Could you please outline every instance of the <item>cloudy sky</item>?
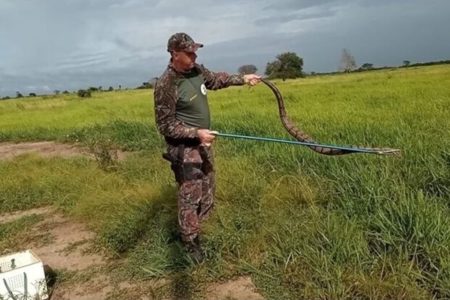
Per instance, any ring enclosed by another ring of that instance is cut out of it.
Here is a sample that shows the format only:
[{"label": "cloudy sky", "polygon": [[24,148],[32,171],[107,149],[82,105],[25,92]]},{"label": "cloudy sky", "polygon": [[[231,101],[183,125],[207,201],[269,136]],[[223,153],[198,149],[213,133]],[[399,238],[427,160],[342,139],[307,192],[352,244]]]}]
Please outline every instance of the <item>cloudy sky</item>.
[{"label": "cloudy sky", "polygon": [[229,0],[225,1],[205,0],[0,0],[0,96],[13,95],[18,91],[26,95],[30,92],[49,93],[55,90],[74,90],[91,86],[135,87],[148,80],[161,74],[168,63],[167,40],[171,34],[182,31],[188,33],[197,41],[204,43],[205,47],[199,50],[198,61],[214,71],[236,72],[239,66],[253,63],[258,69],[258,73],[263,74],[267,62],[275,59],[276,55],[289,51],[295,52],[304,59],[304,70],[320,72],[337,70],[343,48],[348,49],[355,58],[358,65],[369,62],[376,66],[401,65],[404,59],[415,62],[450,59],[450,0]]}]

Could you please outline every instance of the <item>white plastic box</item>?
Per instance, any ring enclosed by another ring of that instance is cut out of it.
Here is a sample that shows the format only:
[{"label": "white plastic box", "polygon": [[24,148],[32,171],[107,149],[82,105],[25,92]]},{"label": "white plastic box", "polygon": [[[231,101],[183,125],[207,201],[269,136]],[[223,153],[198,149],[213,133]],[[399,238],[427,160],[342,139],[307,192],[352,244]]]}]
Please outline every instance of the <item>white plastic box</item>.
[{"label": "white plastic box", "polygon": [[47,286],[42,262],[30,249],[25,251],[16,253],[0,257],[0,299],[17,300],[26,300],[30,299],[37,300],[43,300],[48,299]]}]

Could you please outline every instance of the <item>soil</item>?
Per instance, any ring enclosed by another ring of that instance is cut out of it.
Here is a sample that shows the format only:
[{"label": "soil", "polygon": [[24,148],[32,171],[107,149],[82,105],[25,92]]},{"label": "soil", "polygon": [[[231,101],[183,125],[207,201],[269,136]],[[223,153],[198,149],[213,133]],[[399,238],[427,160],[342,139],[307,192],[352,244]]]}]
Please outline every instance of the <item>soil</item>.
[{"label": "soil", "polygon": [[[79,145],[73,144],[66,144],[58,143],[50,141],[42,141],[38,142],[12,143],[0,143],[0,159],[5,160],[12,159],[20,155],[31,153],[34,153],[42,157],[48,158],[53,157],[59,157],[68,158],[76,156],[87,156],[91,158],[95,158],[88,148]],[[122,151],[117,150],[117,156],[118,160],[126,159],[127,153]]]},{"label": "soil", "polygon": [[[43,262],[47,274],[56,276],[55,282],[49,285],[50,300],[90,300],[113,299],[129,299],[133,294],[132,299],[156,299],[148,292],[170,284],[167,280],[145,281],[135,283],[125,282],[119,282],[111,277],[108,271],[112,264],[124,263],[117,260],[111,260],[94,249],[95,233],[91,231],[83,224],[65,216],[51,207],[42,207],[19,212],[0,215],[0,224],[14,221],[22,217],[32,215],[42,215],[42,220],[33,226],[27,234],[27,249],[31,249]],[[70,157],[81,155],[94,156],[86,149],[75,145],[59,144],[52,142],[17,143],[0,143],[0,159],[12,159],[17,156],[28,153],[35,153],[43,157]],[[249,277],[240,277],[223,283],[216,283],[207,287],[205,298],[209,300],[231,300],[235,299],[258,300],[265,299],[256,292],[256,288]],[[61,272],[72,278],[79,276],[74,280],[61,280]],[[119,159],[123,159],[127,155],[119,152]]]},{"label": "soil", "polygon": [[250,300],[265,300],[262,296],[256,292],[256,289],[250,277],[241,277],[236,279],[228,281],[224,283],[219,284],[215,284],[211,286],[207,289],[207,294],[206,299],[211,300],[221,300],[225,299],[230,300],[237,300],[241,299]]}]

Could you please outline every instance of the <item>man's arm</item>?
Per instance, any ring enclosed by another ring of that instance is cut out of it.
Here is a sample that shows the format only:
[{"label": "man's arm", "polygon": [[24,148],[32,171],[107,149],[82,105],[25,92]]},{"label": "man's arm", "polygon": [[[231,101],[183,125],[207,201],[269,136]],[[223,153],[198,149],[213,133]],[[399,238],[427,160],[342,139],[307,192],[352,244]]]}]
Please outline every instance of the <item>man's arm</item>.
[{"label": "man's arm", "polygon": [[210,71],[202,65],[198,65],[205,79],[205,86],[209,89],[214,90],[224,88],[233,85],[240,85],[247,84],[252,86],[258,84],[261,78],[259,75],[253,74],[248,74],[244,75],[236,74],[231,75],[225,72],[220,72],[216,73]]},{"label": "man's arm", "polygon": [[225,72],[212,72],[210,71],[202,65],[198,65],[204,77],[205,81],[205,85],[207,89],[214,90],[225,88],[232,85],[241,85],[245,84],[243,75],[237,75],[235,74],[231,75]]}]

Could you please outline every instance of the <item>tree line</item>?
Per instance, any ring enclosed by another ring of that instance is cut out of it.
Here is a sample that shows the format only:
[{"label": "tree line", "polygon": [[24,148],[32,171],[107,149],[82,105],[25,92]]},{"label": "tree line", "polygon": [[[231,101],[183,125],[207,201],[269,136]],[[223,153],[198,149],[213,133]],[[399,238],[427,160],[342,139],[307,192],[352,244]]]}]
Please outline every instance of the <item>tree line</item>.
[{"label": "tree line", "polygon": [[[341,54],[340,63],[337,72],[332,72],[320,73],[312,72],[306,75],[303,71],[303,59],[293,52],[288,52],[282,53],[276,56],[276,59],[267,63],[264,73],[269,79],[280,79],[284,80],[289,79],[293,79],[310,75],[317,75],[342,73],[357,72],[393,68],[388,66],[382,67],[375,67],[374,64],[367,62],[362,64],[358,67],[356,60],[348,49],[343,49]],[[98,87],[90,87],[86,89],[81,89],[75,92],[79,97],[84,98],[91,97],[92,92],[110,92],[115,90],[111,85],[108,89],[103,89],[101,85]],[[431,65],[440,64],[450,64],[450,60],[445,60],[432,62],[416,63],[412,63],[408,60],[403,60],[401,67],[410,67]],[[238,74],[252,74],[257,72],[258,70],[256,66],[252,64],[246,64],[238,67]],[[155,85],[158,79],[157,77],[153,77],[153,78],[136,87],[135,89],[152,89]],[[17,90],[15,98],[21,98],[25,96]],[[36,97],[36,93],[29,93],[28,97]],[[1,98],[1,100],[11,99],[12,97],[6,96]],[[55,90],[53,94],[58,95],[62,92]],[[122,88],[120,84],[116,90],[122,90]],[[69,94],[69,91],[63,91],[62,94]]]},{"label": "tree line", "polygon": [[[290,52],[279,54],[274,61],[266,63],[265,75],[270,79],[275,79],[277,78],[285,80],[285,79],[303,77],[308,75],[327,74],[345,73],[384,69],[389,68],[394,68],[391,66],[375,67],[373,63],[363,63],[358,67],[356,60],[349,50],[344,48],[342,50],[339,67],[336,72],[332,72],[320,73],[312,72],[306,75],[303,71],[303,58],[299,57],[296,53]],[[403,60],[402,65],[396,67],[408,67],[425,66],[441,64],[450,64],[450,60],[446,60],[417,63],[413,63],[409,60]],[[257,69],[255,65],[243,65],[237,70],[241,74],[247,74],[256,73]]]},{"label": "tree line", "polygon": [[[96,87],[89,87],[85,89],[80,89],[76,91],[71,92],[67,90],[62,91],[58,90],[54,90],[52,94],[56,96],[61,94],[65,95],[73,93],[77,94],[78,96],[83,98],[87,97],[91,97],[93,91],[94,92],[110,92],[116,90],[121,90],[122,88],[120,84],[119,87],[115,89],[111,86],[109,88],[105,89],[104,90],[102,86]],[[14,98],[35,97],[39,96],[35,92],[31,92],[27,95],[22,94],[21,92],[17,91],[15,97],[5,96],[1,98],[0,99],[1,100],[6,100]],[[44,96],[49,96],[49,94],[45,94],[47,95],[41,95]]]}]

